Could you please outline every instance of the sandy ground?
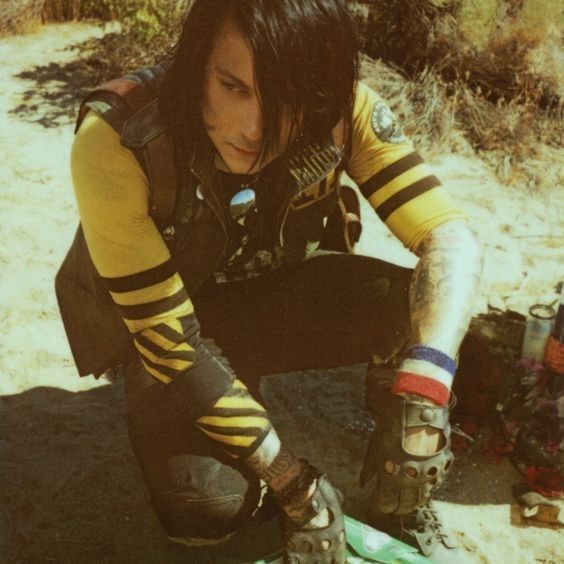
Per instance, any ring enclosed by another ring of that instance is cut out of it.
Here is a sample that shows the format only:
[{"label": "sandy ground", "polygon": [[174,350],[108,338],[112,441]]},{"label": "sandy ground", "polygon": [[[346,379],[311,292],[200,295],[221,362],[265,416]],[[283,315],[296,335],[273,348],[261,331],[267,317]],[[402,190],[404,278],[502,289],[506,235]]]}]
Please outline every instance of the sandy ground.
[{"label": "sandy ground", "polygon": [[[68,158],[75,106],[92,73],[87,63],[78,61],[80,42],[102,32],[91,25],[48,25],[34,35],[0,39],[0,144],[2,157],[0,215],[2,326],[0,375],[0,502],[0,562],[112,562],[119,563],[194,562],[246,562],[277,547],[278,537],[273,523],[249,526],[240,539],[218,550],[182,549],[170,545],[150,509],[147,495],[126,438],[122,382],[77,378],[52,291],[54,275],[70,243],[77,222],[68,169]],[[434,157],[436,169],[470,219],[486,249],[485,276],[477,311],[483,311],[489,304],[523,311],[536,301],[553,301],[555,283],[564,278],[564,214],[562,192],[563,153],[543,147],[535,169],[545,173],[510,184],[500,182],[493,171],[462,142],[456,153]],[[290,447],[325,469],[346,494],[346,512],[362,520],[367,507],[370,486],[361,490],[356,482],[372,421],[362,409],[362,366],[330,371],[282,375],[267,378],[262,389],[278,428]],[[459,457],[448,484],[439,494],[439,507],[474,561],[503,563],[559,562],[564,548],[563,532],[532,527],[519,529],[509,523],[510,486],[521,478],[506,459],[498,466],[484,463],[477,448]],[[373,217],[367,223],[360,250],[408,265],[415,259],[397,245]]]}]

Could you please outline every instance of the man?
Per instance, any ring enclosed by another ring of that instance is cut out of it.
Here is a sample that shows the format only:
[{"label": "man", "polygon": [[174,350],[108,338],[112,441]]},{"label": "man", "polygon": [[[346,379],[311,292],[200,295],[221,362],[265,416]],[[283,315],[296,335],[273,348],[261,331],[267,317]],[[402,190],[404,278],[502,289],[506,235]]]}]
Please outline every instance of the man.
[{"label": "man", "polygon": [[[422,509],[450,466],[448,400],[458,347],[467,328],[480,267],[480,251],[462,215],[402,133],[389,110],[375,93],[357,81],[357,47],[353,25],[342,0],[197,0],[191,5],[173,61],[97,89],[82,105],[72,156],[72,173],[82,225],[57,278],[57,295],[79,373],[97,375],[118,364],[124,365],[130,438],[157,514],[171,539],[189,544],[214,544],[232,536],[257,509],[261,480],[281,510],[286,557],[289,562],[345,562],[345,538],[340,495],[321,472],[282,445],[261,400],[258,386],[261,374],[369,362],[366,400],[378,423],[363,469],[363,481],[375,476],[375,508],[409,535],[452,562],[456,552],[435,519],[422,524]],[[421,257],[415,272],[366,257],[319,251],[320,247],[350,251],[358,234],[358,210],[349,190],[338,183],[345,170],[393,232]],[[383,386],[376,381],[375,364],[401,351],[401,359],[395,381]],[[212,339],[223,350],[221,357],[207,339]],[[419,532],[411,532],[410,518]]]}]

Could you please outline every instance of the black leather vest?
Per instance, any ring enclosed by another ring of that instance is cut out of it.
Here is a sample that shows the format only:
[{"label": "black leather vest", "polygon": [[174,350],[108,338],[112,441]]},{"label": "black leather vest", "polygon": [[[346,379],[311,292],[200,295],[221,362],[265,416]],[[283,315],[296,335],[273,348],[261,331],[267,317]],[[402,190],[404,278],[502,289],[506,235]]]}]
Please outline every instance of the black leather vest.
[{"label": "black leather vest", "polygon": [[[178,149],[180,145],[166,129],[158,109],[158,92],[167,67],[157,66],[127,76],[157,93],[155,101],[135,113],[128,111],[118,96],[96,95],[87,97],[82,105],[95,111],[120,134],[122,144],[134,152],[148,176],[150,187],[153,170],[142,149],[157,135],[168,134],[174,151],[174,163],[177,188],[173,211],[169,221],[159,227],[189,294],[193,295],[221,263],[228,247],[227,213],[214,188],[219,181],[214,162],[215,154],[211,143],[198,149],[198,154],[182,155]],[[306,259],[313,242],[339,250],[349,250],[333,235],[341,231],[334,226],[340,222],[342,209],[338,208],[339,192],[339,179],[342,155],[331,137],[279,159],[269,170],[266,181],[280,198],[270,225],[288,263]],[[93,374],[97,376],[121,363],[132,347],[131,337],[91,260],[80,225],[73,243],[56,277],[56,293],[67,336],[80,375]],[[333,236],[329,243],[327,226]]]}]

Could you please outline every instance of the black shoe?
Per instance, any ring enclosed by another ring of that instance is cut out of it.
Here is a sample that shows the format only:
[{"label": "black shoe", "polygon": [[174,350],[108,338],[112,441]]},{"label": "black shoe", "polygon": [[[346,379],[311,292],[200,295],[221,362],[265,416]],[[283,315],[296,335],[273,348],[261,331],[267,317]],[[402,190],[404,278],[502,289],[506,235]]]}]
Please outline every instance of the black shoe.
[{"label": "black shoe", "polygon": [[382,515],[372,520],[371,525],[399,540],[416,548],[425,556],[437,564],[468,564],[470,560],[464,550],[453,538],[452,534],[448,532],[430,502],[407,515],[403,516],[389,515]]}]

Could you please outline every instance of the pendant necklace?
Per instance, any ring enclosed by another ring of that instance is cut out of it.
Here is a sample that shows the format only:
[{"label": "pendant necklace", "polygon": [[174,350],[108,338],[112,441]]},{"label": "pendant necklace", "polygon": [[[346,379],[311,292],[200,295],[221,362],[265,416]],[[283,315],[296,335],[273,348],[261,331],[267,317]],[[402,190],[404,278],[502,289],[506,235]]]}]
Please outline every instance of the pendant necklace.
[{"label": "pendant necklace", "polygon": [[229,204],[229,211],[232,218],[238,223],[243,224],[245,218],[251,210],[256,210],[256,193],[253,187],[258,181],[261,175],[260,170],[255,176],[246,182],[240,183],[240,190],[233,195]]},{"label": "pendant necklace", "polygon": [[[228,206],[230,215],[232,219],[241,225],[244,225],[246,216],[252,211],[256,210],[256,192],[252,187],[257,183],[261,176],[262,170],[259,170],[252,178],[248,178],[246,182],[240,183],[240,189],[231,198]],[[229,174],[233,174],[230,168],[223,158],[218,154],[219,158]]]}]

